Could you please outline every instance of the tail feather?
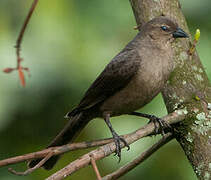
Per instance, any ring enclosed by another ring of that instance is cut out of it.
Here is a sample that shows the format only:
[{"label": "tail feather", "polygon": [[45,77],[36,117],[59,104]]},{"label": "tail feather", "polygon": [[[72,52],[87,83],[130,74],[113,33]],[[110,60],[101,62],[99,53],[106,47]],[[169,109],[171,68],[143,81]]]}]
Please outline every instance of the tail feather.
[{"label": "tail feather", "polygon": [[[64,128],[56,137],[50,144],[47,148],[51,147],[64,145],[73,141],[78,135],[81,131],[91,119],[92,118],[88,116],[82,112],[79,113],[74,115],[75,116],[70,117],[70,119],[68,123]],[[47,170],[51,170],[58,160],[60,156],[54,156],[52,157],[44,163],[42,167]],[[28,163],[28,167],[31,168],[38,164],[42,159],[43,158],[38,158],[40,159],[35,159],[33,160]]]}]

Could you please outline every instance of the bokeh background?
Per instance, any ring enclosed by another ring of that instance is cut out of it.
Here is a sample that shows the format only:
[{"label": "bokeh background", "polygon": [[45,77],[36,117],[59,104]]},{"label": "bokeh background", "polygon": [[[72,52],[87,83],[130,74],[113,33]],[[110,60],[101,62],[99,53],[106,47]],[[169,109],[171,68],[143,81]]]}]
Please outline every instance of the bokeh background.
[{"label": "bokeh background", "polygon": [[[82,0],[45,0],[39,2],[25,35],[22,48],[22,55],[24,59],[23,65],[30,68],[31,77],[26,79],[26,88],[21,87],[18,78],[17,71],[10,74],[0,73],[0,159],[40,150],[46,146],[64,126],[67,120],[63,119],[64,114],[78,103],[84,92],[109,61],[134,37],[137,32],[133,30],[135,22],[131,8],[128,0],[94,0],[90,1]],[[170,180],[194,180],[196,177],[179,144],[174,140],[154,154],[149,159],[120,179],[124,180],[129,179]],[[0,0],[0,69],[17,66],[14,46],[19,31],[32,1],[20,0]],[[211,50],[211,18],[210,14],[211,8],[211,0],[200,1],[196,0],[182,0],[181,5],[190,29],[193,35],[196,28],[200,28],[201,32],[200,42],[197,46],[198,51],[209,78],[211,78]],[[114,155],[97,162],[102,175],[108,174],[131,160],[161,137],[157,136],[141,140],[132,145],[130,151],[123,150],[121,164]],[[41,169],[26,177],[17,177],[7,172],[7,167],[0,169],[0,179],[7,180],[32,180],[43,179],[83,154],[89,150],[82,150],[65,154],[54,169],[48,172]],[[110,133],[103,120],[97,119],[89,123],[76,141],[82,141],[110,137]],[[147,120],[129,116],[113,117],[112,124],[119,134],[129,133],[145,124]],[[167,113],[162,99],[160,95],[142,109],[142,112],[154,114],[161,117]],[[95,179],[95,175],[91,167],[87,167],[74,174],[68,179]],[[27,167],[23,162],[22,164],[10,166],[22,172]]]}]

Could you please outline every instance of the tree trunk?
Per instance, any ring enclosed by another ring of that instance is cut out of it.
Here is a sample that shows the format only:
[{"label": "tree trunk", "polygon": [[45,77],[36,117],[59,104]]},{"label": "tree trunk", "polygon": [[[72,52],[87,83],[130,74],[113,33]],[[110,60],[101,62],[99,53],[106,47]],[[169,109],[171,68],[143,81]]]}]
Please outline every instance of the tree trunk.
[{"label": "tree trunk", "polygon": [[[162,93],[168,112],[172,112],[177,109],[183,109],[187,113],[188,117],[182,122],[175,126],[176,130],[177,130],[175,134],[177,140],[182,147],[199,180],[207,180],[211,179],[211,87],[207,76],[198,56],[197,52],[194,52],[192,56],[187,53],[191,46],[190,42],[191,38],[188,39],[179,39],[174,42],[172,46],[174,50],[174,60],[175,68],[171,75],[167,84]],[[178,0],[130,0],[131,5],[136,19],[137,25],[141,25],[155,17],[160,16],[166,16],[173,19],[187,32],[189,32],[184,15],[182,13],[180,4]]]}]

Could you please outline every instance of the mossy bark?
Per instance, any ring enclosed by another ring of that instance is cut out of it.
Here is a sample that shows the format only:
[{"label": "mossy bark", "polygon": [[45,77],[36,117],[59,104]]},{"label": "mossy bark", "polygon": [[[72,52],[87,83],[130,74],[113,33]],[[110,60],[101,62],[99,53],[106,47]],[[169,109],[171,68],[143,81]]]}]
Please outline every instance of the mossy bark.
[{"label": "mossy bark", "polygon": [[[191,38],[187,39],[178,39],[171,45],[174,50],[174,70],[171,75],[169,80],[162,93],[168,112],[172,112],[177,109],[184,109],[187,113],[187,118],[182,122],[176,125],[176,138],[182,147],[199,180],[207,180],[211,179],[211,86],[205,71],[201,63],[197,52],[190,56],[187,52],[190,48],[191,44]],[[178,0],[130,0],[131,5],[136,19],[137,25],[141,25],[155,17],[160,16],[166,16],[175,20],[179,25],[183,29],[190,34],[188,28],[185,18],[181,10],[181,6]]]}]

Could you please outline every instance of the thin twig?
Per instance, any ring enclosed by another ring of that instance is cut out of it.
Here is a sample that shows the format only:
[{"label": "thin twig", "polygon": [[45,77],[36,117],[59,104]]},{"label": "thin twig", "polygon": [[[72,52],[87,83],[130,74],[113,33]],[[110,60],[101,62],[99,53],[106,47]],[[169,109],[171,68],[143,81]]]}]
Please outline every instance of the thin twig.
[{"label": "thin twig", "polygon": [[[65,167],[59,171],[58,171],[46,179],[47,180],[60,180],[72,174],[78,170],[90,164],[91,160],[90,155],[92,155],[95,160],[99,160],[106,157],[115,152],[116,148],[115,144],[113,142],[108,144],[107,144],[98,148],[98,149],[92,151],[86,154],[74,161],[69,164]],[[136,141],[141,138],[149,135],[153,133],[155,129],[155,124],[153,123],[149,123],[143,127],[132,133],[131,133],[125,137],[125,141],[129,144],[130,144]],[[183,110],[178,110],[162,118],[165,121],[170,124],[176,123],[181,121],[185,118],[185,114]],[[121,148],[124,148],[125,146],[122,142],[121,144]],[[156,125],[159,126],[159,124]]]},{"label": "thin twig", "polygon": [[31,173],[42,166],[45,162],[53,156],[53,152],[50,152],[47,156],[40,161],[37,165],[32,168],[30,168],[23,172],[18,172],[14,170],[11,168],[8,169],[8,171],[16,175],[24,176],[30,174]]},{"label": "thin twig", "polygon": [[54,155],[57,155],[62,154],[69,151],[72,151],[80,149],[85,149],[93,147],[95,147],[107,144],[113,141],[113,139],[112,138],[109,138],[105,139],[97,140],[90,142],[84,142],[68,144],[61,146],[53,147],[39,151],[14,157],[3,160],[0,161],[0,167],[5,166],[12,164],[15,164],[21,162],[38,158],[43,158],[49,154],[49,153],[54,152]]},{"label": "thin twig", "polygon": [[16,70],[18,71],[20,81],[22,86],[25,86],[25,77],[23,71],[29,72],[28,73],[30,77],[29,69],[30,68],[21,66],[21,63],[23,60],[20,55],[21,47],[21,45],[24,35],[26,29],[31,17],[38,2],[38,0],[34,0],[28,13],[26,19],[25,19],[22,27],[17,39],[15,47],[16,48],[17,64],[16,68],[5,68],[3,71],[3,72],[8,73],[10,73]]},{"label": "thin twig", "polygon": [[[15,49],[16,47],[16,54],[19,61],[21,59],[20,56],[21,45],[24,34],[27,26],[31,17],[38,2],[38,0],[34,0],[32,4],[30,9],[26,18],[19,34],[18,39],[17,38]],[[20,65],[18,61],[17,63],[17,67],[18,69]]]},{"label": "thin twig", "polygon": [[20,55],[21,47],[21,45],[25,31],[31,17],[38,2],[38,0],[34,0],[30,9],[26,18],[19,34],[18,39],[17,38],[15,49],[16,47],[17,63],[17,69],[19,73],[19,76],[22,86],[25,86],[25,79],[24,74],[22,70],[27,70],[25,71],[29,72],[29,69],[25,67],[22,67],[21,65],[21,61],[23,61],[23,60]]},{"label": "thin twig", "polygon": [[149,157],[160,148],[167,143],[173,139],[173,137],[172,133],[168,133],[161,139],[144,152],[142,153],[135,159],[129,163],[121,167],[117,170],[114,172],[103,177],[102,180],[114,180],[122,176],[137,166]]},{"label": "thin twig", "polygon": [[97,177],[97,180],[102,180],[102,178],[99,172],[98,168],[96,164],[96,162],[92,155],[90,155],[91,160],[91,164],[95,173]]}]

